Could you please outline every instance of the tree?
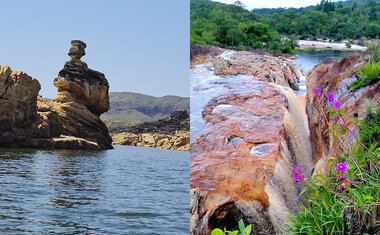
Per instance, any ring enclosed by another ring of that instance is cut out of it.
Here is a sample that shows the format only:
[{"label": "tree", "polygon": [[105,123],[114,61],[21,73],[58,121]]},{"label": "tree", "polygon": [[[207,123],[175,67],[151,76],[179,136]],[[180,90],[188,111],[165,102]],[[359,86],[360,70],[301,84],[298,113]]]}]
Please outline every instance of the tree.
[{"label": "tree", "polygon": [[365,30],[365,32],[368,37],[375,38],[379,38],[380,36],[380,25],[375,23],[372,23],[368,24]]}]

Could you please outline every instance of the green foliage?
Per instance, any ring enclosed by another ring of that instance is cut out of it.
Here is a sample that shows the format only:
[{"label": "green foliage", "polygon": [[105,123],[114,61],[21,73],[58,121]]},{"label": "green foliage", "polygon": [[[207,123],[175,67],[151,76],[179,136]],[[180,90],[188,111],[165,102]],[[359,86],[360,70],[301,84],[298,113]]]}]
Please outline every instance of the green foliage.
[{"label": "green foliage", "polygon": [[370,56],[370,62],[380,62],[380,42],[371,44],[368,45],[368,49],[367,51]]},{"label": "green foliage", "polygon": [[[307,193],[306,201],[302,206],[300,211],[296,213],[289,219],[287,232],[290,234],[376,234],[380,232],[380,220],[378,211],[380,202],[380,170],[379,166],[380,162],[379,134],[380,118],[380,105],[377,111],[368,115],[365,122],[360,121],[359,134],[359,142],[351,143],[349,147],[345,148],[337,158],[329,158],[327,164],[327,171],[326,175],[314,174],[311,176],[309,181],[305,181],[306,185],[299,194]],[[340,119],[347,114],[339,110],[329,109],[330,114],[330,118],[338,114]],[[347,165],[347,169],[343,169],[335,167],[339,162],[341,165],[344,161]],[[349,133],[341,132],[342,137]],[[335,134],[340,134],[335,129]],[[332,127],[327,132],[331,132]]]},{"label": "green foliage", "polygon": [[252,225],[248,225],[246,228],[242,219],[240,219],[238,223],[239,229],[240,230],[228,231],[225,228],[224,231],[218,228],[212,230],[211,235],[251,235]]},{"label": "green foliage", "polygon": [[290,36],[286,37],[270,26],[267,21],[258,19],[257,15],[243,8],[241,4],[227,5],[218,3],[212,4],[204,0],[192,0],[191,5],[190,42],[208,45],[213,45],[237,49],[261,49],[277,53],[293,53],[296,45],[295,38]]},{"label": "green foliage", "polygon": [[377,110],[373,113],[368,114],[367,118],[361,124],[359,128],[360,138],[362,143],[368,147],[376,143],[379,147],[380,145],[380,105]]},{"label": "green foliage", "polygon": [[349,48],[351,48],[351,44],[348,40],[346,43],[346,47]]},{"label": "green foliage", "polygon": [[380,76],[380,62],[370,62],[365,64],[363,68],[357,73],[358,79],[351,84],[351,89],[354,91],[362,87],[376,83],[379,80]]},{"label": "green foliage", "polygon": [[345,39],[376,38],[380,38],[380,2],[367,2],[363,0],[356,1],[348,0],[350,1],[336,3],[326,0],[322,0],[321,3],[314,7],[300,8],[255,9],[251,12],[243,8],[240,4],[228,5],[208,0],[191,0],[190,41],[196,43],[226,47],[246,49],[261,49],[278,53],[293,53],[295,46],[294,39],[327,39],[339,41]]}]

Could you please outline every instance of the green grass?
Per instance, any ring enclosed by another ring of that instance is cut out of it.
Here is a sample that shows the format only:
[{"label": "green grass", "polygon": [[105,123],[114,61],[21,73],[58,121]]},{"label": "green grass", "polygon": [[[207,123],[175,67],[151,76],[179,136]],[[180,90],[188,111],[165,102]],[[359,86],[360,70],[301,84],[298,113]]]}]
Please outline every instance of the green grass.
[{"label": "green grass", "polygon": [[351,91],[355,91],[360,88],[366,86],[376,83],[379,80],[380,76],[380,62],[370,62],[366,64],[365,64],[363,68],[357,73],[358,79],[351,84]]}]

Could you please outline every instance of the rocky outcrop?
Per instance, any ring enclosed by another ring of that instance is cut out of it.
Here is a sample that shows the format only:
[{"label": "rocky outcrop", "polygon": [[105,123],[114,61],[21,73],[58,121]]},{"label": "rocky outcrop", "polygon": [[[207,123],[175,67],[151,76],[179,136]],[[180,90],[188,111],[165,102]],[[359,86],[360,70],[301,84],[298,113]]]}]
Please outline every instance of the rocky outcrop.
[{"label": "rocky outcrop", "polygon": [[[212,229],[218,228],[230,230],[237,229],[238,222],[241,218],[247,224],[252,224],[254,234],[274,234],[283,232],[287,218],[292,212],[297,210],[299,203],[298,194],[301,186],[294,184],[290,170],[298,165],[303,169],[311,169],[310,147],[301,109],[294,93],[291,89],[251,76],[244,75],[214,76],[213,68],[208,65],[202,65],[192,70],[192,91],[191,101],[201,99],[206,101],[205,105],[196,105],[192,106],[191,120],[192,124],[191,149],[191,166],[190,181],[191,195],[190,222],[191,234],[210,234]],[[306,170],[305,174],[310,175],[311,171]],[[199,83],[193,84],[200,77]]]},{"label": "rocky outcrop", "polygon": [[58,95],[50,102],[38,95],[41,86],[37,80],[20,71],[13,71],[7,66],[2,66],[0,72],[0,102],[2,111],[0,115],[0,146],[21,147],[55,148],[76,149],[92,149],[96,150],[112,148],[111,141],[107,128],[104,123],[100,120],[99,115],[108,110],[109,106],[108,90],[109,86],[104,74],[87,68],[87,64],[79,60],[84,54],[85,43],[78,40],[73,40],[69,53],[72,59],[65,64],[64,68],[59,72],[59,76],[55,79],[54,84],[58,89]]},{"label": "rocky outcrop", "polygon": [[[306,110],[308,117],[313,156],[313,162],[316,163],[315,171],[324,171],[328,158],[337,155],[339,150],[330,135],[322,133],[329,127],[321,111],[316,108],[318,104],[315,93],[312,90],[313,87],[319,87],[323,92],[320,98],[322,108],[326,110],[333,106],[328,101],[328,93],[334,94],[335,101],[340,101],[342,110],[348,113],[349,117],[346,121],[346,124],[356,118],[364,119],[366,115],[365,100],[367,98],[373,101],[376,108],[380,103],[380,82],[369,86],[363,87],[354,92],[349,89],[349,85],[356,80],[355,74],[364,64],[366,58],[366,54],[359,54],[349,56],[340,61],[333,59],[328,59],[308,72],[306,79],[307,90],[306,105]],[[351,132],[355,135],[357,131],[355,127]],[[330,117],[327,115],[328,122],[331,123]]]},{"label": "rocky outcrop", "polygon": [[187,111],[174,111],[169,117],[157,120],[158,121],[145,122],[135,125],[122,128],[118,128],[124,132],[128,132],[137,134],[144,133],[151,133],[168,134],[173,135],[176,131],[180,130],[185,131],[190,131],[190,119],[189,115]]},{"label": "rocky outcrop", "polygon": [[245,51],[233,52],[231,52],[217,57],[213,62],[216,75],[233,75],[242,74],[251,75],[264,80],[285,86],[288,86],[295,90],[299,89],[298,84],[300,80],[301,69],[298,65],[293,64],[291,60],[284,57],[276,57],[269,55],[264,55],[252,52]]},{"label": "rocky outcrop", "polygon": [[224,51],[224,49],[213,46],[210,46],[193,43],[190,43],[190,67],[192,68],[199,64],[208,63],[208,62],[212,62],[214,58]]},{"label": "rocky outcrop", "polygon": [[147,133],[142,133],[138,134],[125,132],[121,133],[115,133],[111,134],[113,142],[113,144],[118,145],[125,145],[141,147],[149,147],[162,149],[182,151],[190,151],[190,135],[189,131],[176,131],[173,135],[169,134]]},{"label": "rocky outcrop", "polygon": [[188,151],[190,150],[190,118],[187,111],[174,111],[169,117],[155,121],[142,123],[134,126],[124,128],[124,131],[120,133],[115,133],[111,134],[114,145],[126,145],[144,147],[151,147],[171,150]]}]

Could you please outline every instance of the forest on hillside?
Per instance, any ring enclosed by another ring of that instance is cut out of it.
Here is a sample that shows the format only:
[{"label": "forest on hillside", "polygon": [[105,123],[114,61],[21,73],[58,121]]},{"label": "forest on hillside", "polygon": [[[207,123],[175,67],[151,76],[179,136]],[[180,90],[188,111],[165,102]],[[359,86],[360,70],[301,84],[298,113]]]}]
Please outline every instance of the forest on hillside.
[{"label": "forest on hillside", "polygon": [[341,2],[332,2],[327,0],[323,0],[315,6],[296,9],[297,8],[255,9],[249,12],[240,1],[236,1],[235,4],[224,4],[207,0],[191,0],[190,4],[191,14],[191,42],[206,45],[214,45],[218,46],[244,50],[249,49],[261,49],[278,53],[292,53],[297,44],[295,39],[326,40],[336,41],[347,40],[353,40],[362,38],[371,39],[380,38],[380,0],[352,0]]}]

